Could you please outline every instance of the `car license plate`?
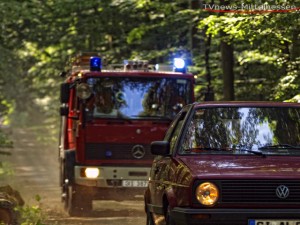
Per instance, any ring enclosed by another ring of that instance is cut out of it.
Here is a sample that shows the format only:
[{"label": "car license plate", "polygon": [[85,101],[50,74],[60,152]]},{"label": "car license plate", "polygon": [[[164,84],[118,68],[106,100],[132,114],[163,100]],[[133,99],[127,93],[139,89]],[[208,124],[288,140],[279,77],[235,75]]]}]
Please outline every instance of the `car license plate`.
[{"label": "car license plate", "polygon": [[123,180],[122,182],[122,186],[125,187],[147,187],[148,185],[148,181],[138,180]]},{"label": "car license plate", "polygon": [[250,221],[249,219],[248,225],[300,225],[300,219],[298,220],[260,220],[262,219],[257,220],[251,219]]}]

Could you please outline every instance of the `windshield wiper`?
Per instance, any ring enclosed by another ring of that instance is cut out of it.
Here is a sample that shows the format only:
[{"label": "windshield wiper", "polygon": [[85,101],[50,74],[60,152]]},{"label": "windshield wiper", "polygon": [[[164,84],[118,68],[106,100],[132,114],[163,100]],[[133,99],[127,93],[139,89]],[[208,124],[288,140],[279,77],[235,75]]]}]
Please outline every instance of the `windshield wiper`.
[{"label": "windshield wiper", "polygon": [[132,115],[131,117],[143,119],[147,118],[146,119],[164,120],[167,121],[165,120],[169,121],[172,121],[172,118],[166,116],[162,116],[152,115],[154,116],[150,115]]},{"label": "windshield wiper", "polygon": [[243,151],[251,153],[257,155],[265,157],[267,156],[263,153],[259,151],[249,150],[251,149],[237,148],[220,148],[204,147],[197,147],[199,148],[188,149],[184,151],[189,152],[206,151],[218,151],[231,152],[236,150],[237,151]]},{"label": "windshield wiper", "polygon": [[236,149],[238,150],[247,152],[257,155],[259,155],[265,157],[267,156],[263,153],[259,151],[256,151],[248,149]]},{"label": "windshield wiper", "polygon": [[120,119],[124,120],[131,124],[132,122],[130,118],[130,117],[127,116],[123,114],[119,111],[117,111],[117,118]]},{"label": "windshield wiper", "polygon": [[300,146],[295,146],[287,144],[279,144],[275,145],[268,145],[257,148],[260,150],[269,149],[300,149]]},{"label": "windshield wiper", "polygon": [[194,152],[209,151],[231,151],[234,149],[228,148],[229,149],[225,148],[221,148],[205,147],[197,147],[193,148],[184,150],[187,152]]}]

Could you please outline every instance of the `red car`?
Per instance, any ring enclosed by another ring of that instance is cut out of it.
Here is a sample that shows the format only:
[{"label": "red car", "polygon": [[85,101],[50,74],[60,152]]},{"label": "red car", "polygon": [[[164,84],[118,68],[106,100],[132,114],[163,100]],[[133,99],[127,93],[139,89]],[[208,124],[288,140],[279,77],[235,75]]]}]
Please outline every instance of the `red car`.
[{"label": "red car", "polygon": [[158,224],[181,225],[179,224],[226,225],[300,225],[300,104],[296,103],[268,102],[205,102],[191,104],[182,109],[170,126],[163,141],[152,142],[151,147],[152,154],[157,155],[153,162],[148,185],[145,194],[145,207],[148,225]]}]

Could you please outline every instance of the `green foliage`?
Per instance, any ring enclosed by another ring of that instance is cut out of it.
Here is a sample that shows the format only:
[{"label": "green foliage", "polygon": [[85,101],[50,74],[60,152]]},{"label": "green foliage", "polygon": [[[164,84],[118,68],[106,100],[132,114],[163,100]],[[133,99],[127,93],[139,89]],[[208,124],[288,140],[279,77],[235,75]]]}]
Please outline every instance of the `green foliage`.
[{"label": "green foliage", "polygon": [[[235,47],[235,68],[236,80],[240,82],[236,84],[236,95],[237,99],[272,100],[282,101],[290,98],[299,93],[299,67],[296,58],[300,56],[299,43],[300,18],[297,12],[290,12],[288,13],[273,13],[251,14],[244,14],[224,13],[219,15],[215,13],[207,16],[199,21],[198,28],[214,38],[219,39],[220,31],[225,33],[223,40],[231,44]],[[260,4],[287,4],[282,1],[273,1],[271,2],[260,2]],[[299,5],[300,1],[289,1],[289,5]],[[231,5],[242,3],[234,3],[230,2]],[[248,0],[249,4],[254,2]],[[252,90],[250,94],[248,90]]]},{"label": "green foliage", "polygon": [[3,179],[4,177],[8,177],[14,174],[14,172],[12,168],[11,169],[11,165],[6,162],[0,162],[0,178]]},{"label": "green foliage", "polygon": [[287,63],[287,71],[286,75],[281,78],[275,88],[275,92],[274,97],[277,100],[281,100],[281,101],[285,100],[295,102],[300,102],[299,100],[300,100],[299,96],[300,96],[299,92],[300,86],[300,57],[296,59],[294,60],[296,61],[291,61]]},{"label": "green foliage", "polygon": [[[59,84],[63,81],[59,76],[69,58],[80,51],[95,51],[100,53],[108,63],[119,63],[128,58],[148,59],[152,63],[168,63],[175,54],[185,56],[190,62],[190,70],[197,76],[195,92],[198,101],[202,101],[208,85],[208,73],[205,61],[205,53],[209,52],[209,66],[212,86],[216,100],[223,99],[223,72],[221,68],[220,42],[225,41],[234,46],[235,66],[235,94],[237,100],[271,100],[300,102],[300,76],[300,21],[299,12],[255,14],[210,13],[193,6],[189,3],[198,1],[173,0],[25,0],[1,0],[0,5],[0,19],[1,23],[0,42],[0,125],[26,126],[35,125],[33,132],[41,132],[44,128],[52,132],[49,137],[57,136],[59,97]],[[41,197],[37,196],[38,205],[21,207],[17,209],[21,214],[21,225],[42,225],[45,217],[39,205]],[[0,177],[9,175],[13,172],[7,163],[3,162],[0,168]],[[0,131],[0,146],[13,146],[8,136]],[[268,4],[287,4],[286,0],[274,0],[272,1],[259,1]],[[46,143],[53,140],[38,135],[38,139]],[[300,0],[290,0],[289,4],[299,6]],[[242,2],[251,4],[258,1],[246,0]],[[236,1],[230,1],[232,5],[240,3]],[[215,5],[221,2],[216,0]],[[226,35],[220,36],[223,31]],[[212,38],[209,44],[210,34]]]},{"label": "green foliage", "polygon": [[36,195],[35,200],[37,201],[37,205],[29,206],[28,205],[22,206],[17,206],[15,210],[20,213],[20,222],[19,220],[20,225],[45,225],[44,221],[46,220],[46,217],[44,213],[39,205],[41,200],[41,197],[38,195]]},{"label": "green foliage", "polygon": [[[9,117],[13,111],[13,107],[11,102],[4,98],[6,98],[4,95],[0,97],[1,98],[3,98],[0,102],[0,126],[7,126],[10,122]],[[0,142],[0,147],[1,145],[1,140]]]},{"label": "green foliage", "polygon": [[8,135],[0,130],[0,148],[3,147],[7,147],[5,148],[11,147],[9,148],[13,147],[13,142],[9,139]]},{"label": "green foliage", "polygon": [[[74,0],[15,0],[0,2],[0,16],[2,27],[0,34],[0,117],[9,123],[8,117],[16,125],[23,126],[42,121],[35,118],[36,111],[46,112],[47,117],[57,116],[59,84],[61,81],[58,75],[64,68],[66,62],[71,56],[80,51],[95,51],[100,52],[108,63],[119,63],[128,58],[148,59],[152,63],[168,63],[175,54],[182,55],[189,60],[194,74],[198,75],[196,91],[199,99],[207,85],[207,74],[204,54],[209,49],[209,61],[212,85],[216,94],[217,100],[222,98],[222,75],[219,44],[223,40],[234,45],[236,80],[242,82],[236,84],[236,97],[241,100],[250,98],[257,99],[269,99],[282,100],[290,98],[298,94],[297,90],[299,81],[298,69],[300,17],[298,12],[282,13],[244,14],[224,13],[220,14],[199,10],[200,6],[193,6],[190,1],[178,0],[173,1],[161,0],[105,0],[101,1],[93,0],[78,1]],[[259,1],[246,0],[244,4],[282,4],[299,5],[299,0],[294,0],[287,2],[283,0]],[[261,85],[266,88],[250,83],[254,80],[265,80]],[[230,1],[230,5],[239,5],[239,2]],[[211,43],[207,42],[209,34],[212,38]],[[253,95],[245,92],[251,88]],[[221,40],[220,31],[225,33]],[[221,3],[217,0],[215,4]]]}]

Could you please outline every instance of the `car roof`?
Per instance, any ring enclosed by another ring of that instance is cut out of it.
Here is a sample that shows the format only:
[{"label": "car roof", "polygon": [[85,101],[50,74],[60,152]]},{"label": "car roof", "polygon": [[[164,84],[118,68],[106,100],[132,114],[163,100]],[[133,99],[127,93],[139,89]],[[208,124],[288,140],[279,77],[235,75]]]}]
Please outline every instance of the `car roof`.
[{"label": "car roof", "polygon": [[193,103],[193,104],[195,108],[202,107],[300,107],[300,104],[298,103],[283,102],[265,101],[208,101],[206,102],[197,102]]}]

